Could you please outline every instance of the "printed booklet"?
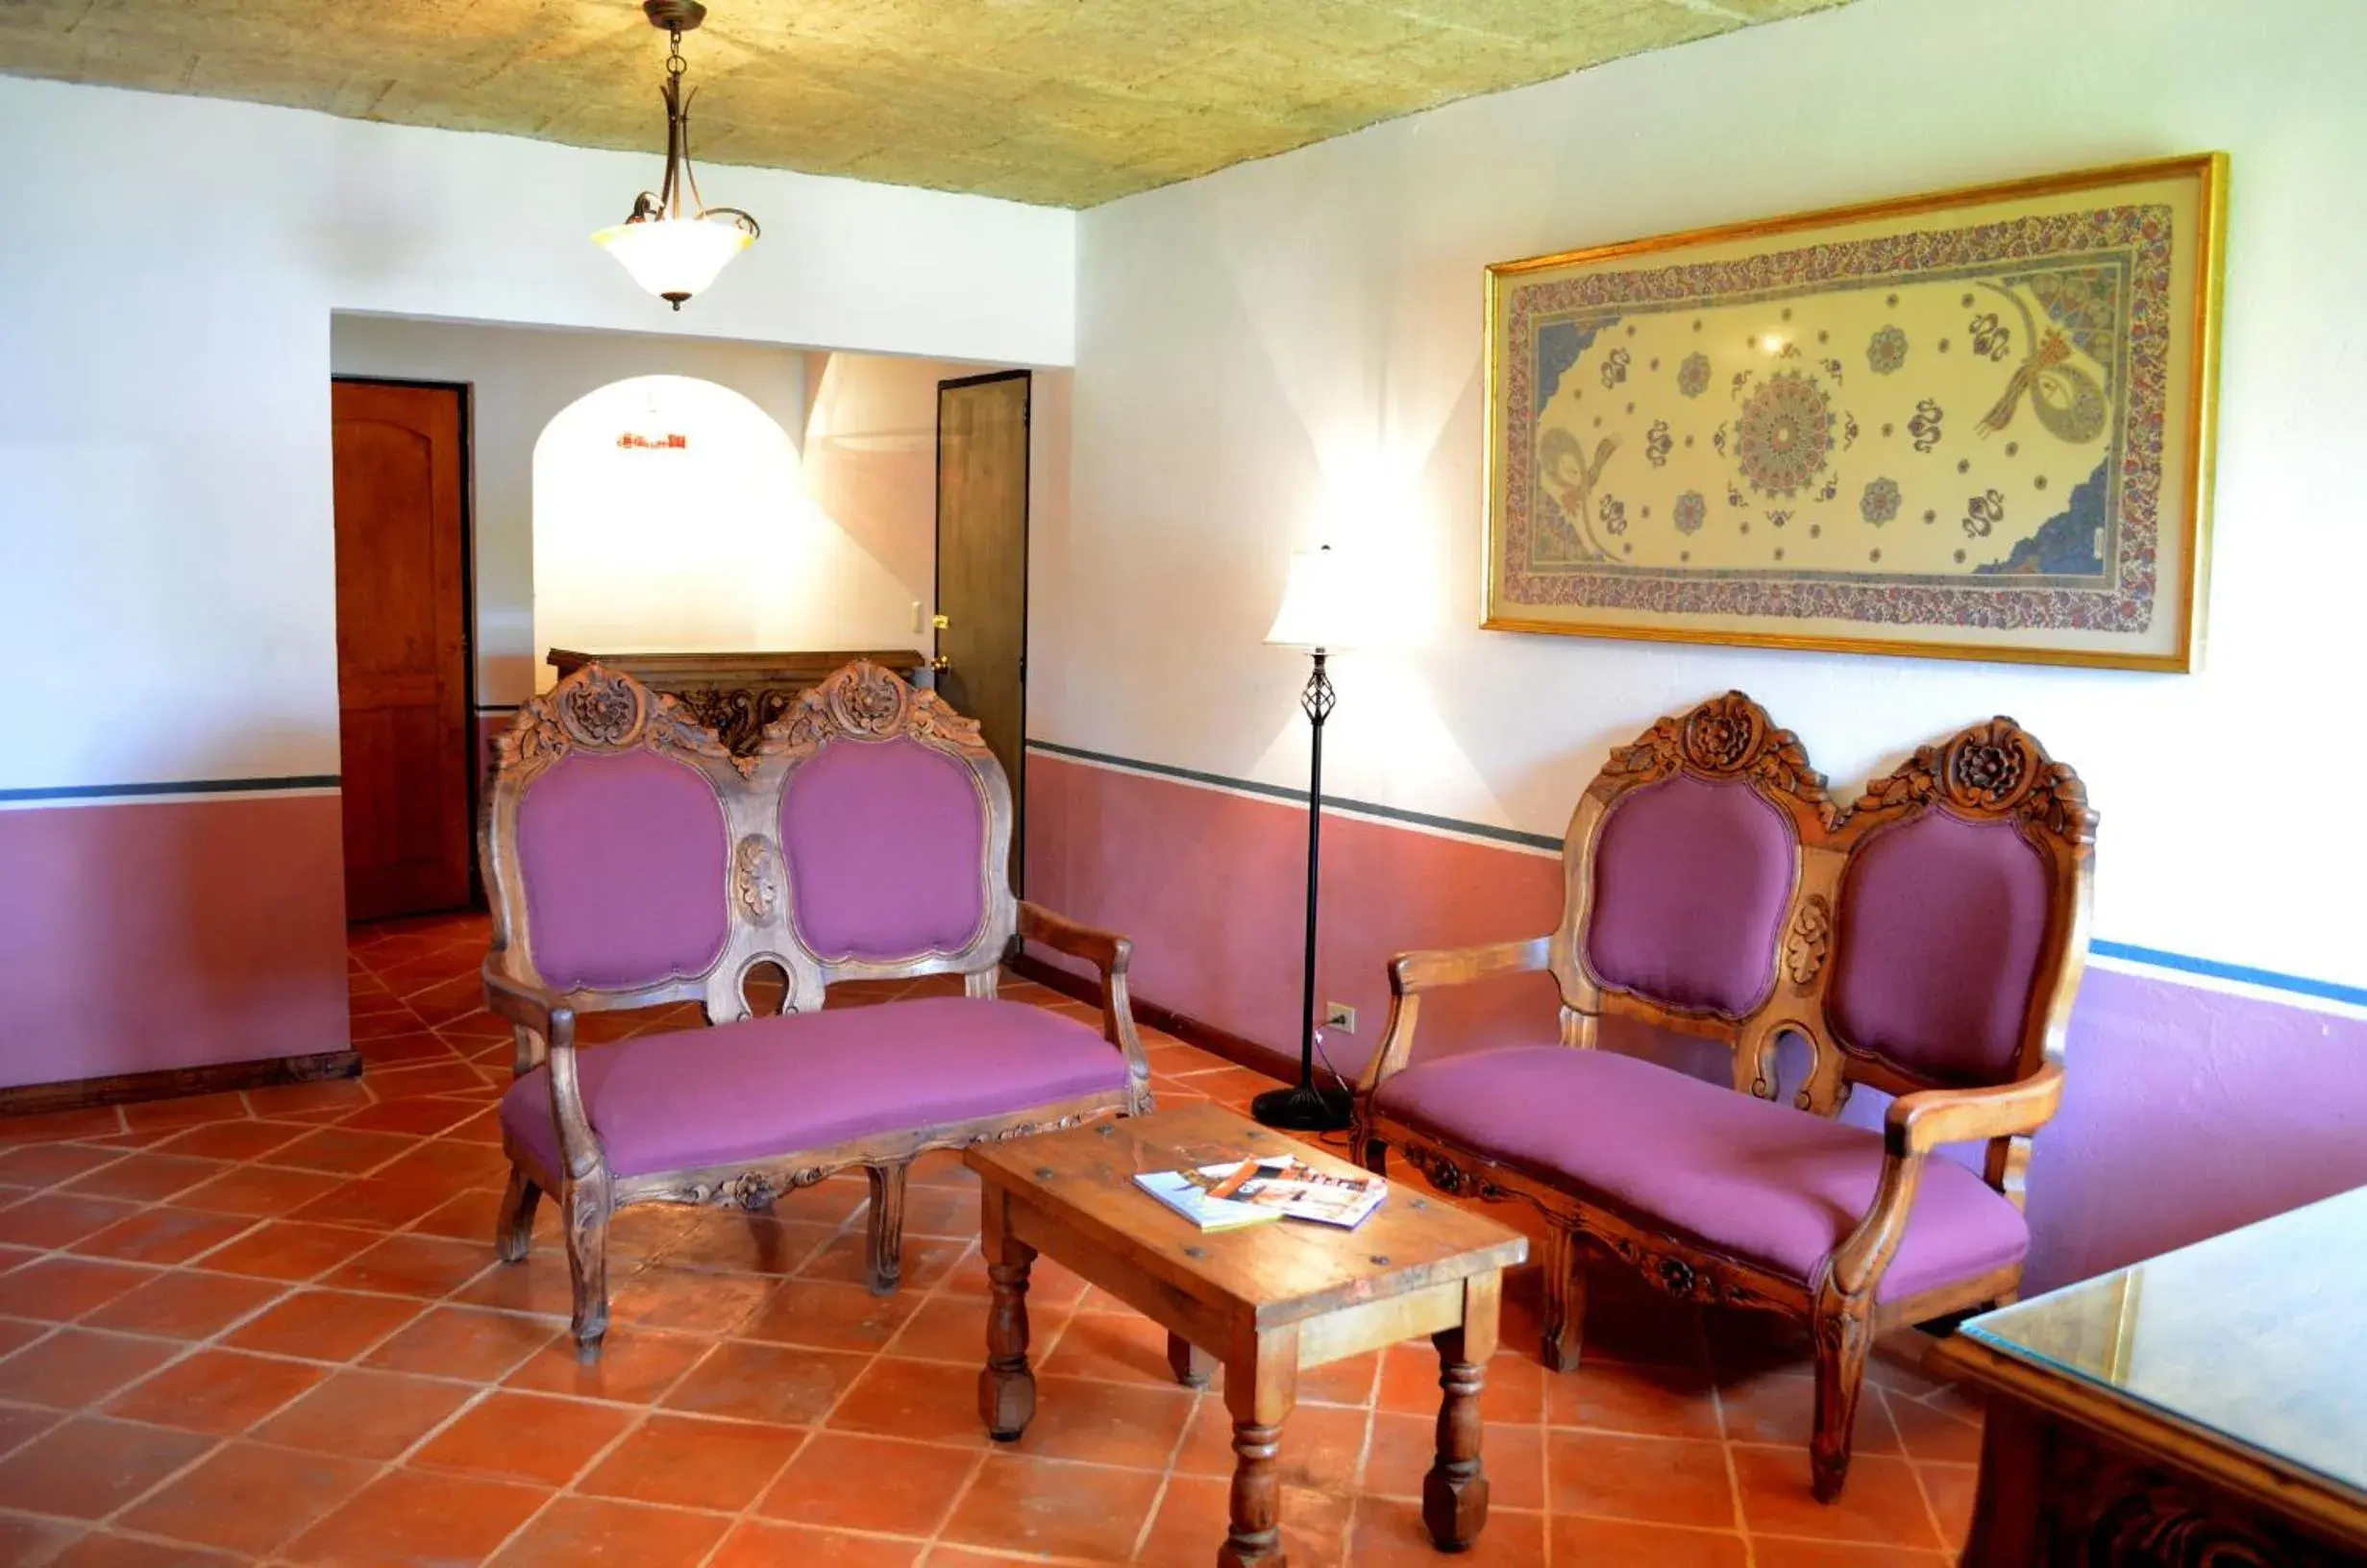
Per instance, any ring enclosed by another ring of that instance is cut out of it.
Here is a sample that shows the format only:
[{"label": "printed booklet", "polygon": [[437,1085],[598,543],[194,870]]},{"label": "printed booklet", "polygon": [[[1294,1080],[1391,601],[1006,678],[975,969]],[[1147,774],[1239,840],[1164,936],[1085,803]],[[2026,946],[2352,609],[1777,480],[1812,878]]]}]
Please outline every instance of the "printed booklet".
[{"label": "printed booklet", "polygon": [[1137,1175],[1134,1181],[1146,1190],[1206,1231],[1227,1230],[1287,1216],[1345,1229],[1355,1229],[1382,1203],[1388,1187],[1378,1176],[1336,1177],[1287,1155]]}]

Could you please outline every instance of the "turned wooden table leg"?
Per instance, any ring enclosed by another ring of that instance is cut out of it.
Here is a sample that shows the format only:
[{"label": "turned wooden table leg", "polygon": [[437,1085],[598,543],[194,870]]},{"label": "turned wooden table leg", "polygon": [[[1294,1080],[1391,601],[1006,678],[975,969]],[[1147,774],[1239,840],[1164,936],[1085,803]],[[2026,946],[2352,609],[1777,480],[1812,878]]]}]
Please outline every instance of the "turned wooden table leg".
[{"label": "turned wooden table leg", "polygon": [[1436,1459],[1424,1480],[1422,1516],[1435,1545],[1442,1551],[1460,1552],[1474,1544],[1486,1522],[1490,1488],[1481,1458],[1483,1421],[1481,1406],[1487,1364],[1496,1349],[1501,1275],[1492,1274],[1467,1282],[1463,1326],[1432,1335],[1441,1359],[1442,1406],[1438,1416]]},{"label": "turned wooden table leg", "polygon": [[988,1360],[978,1381],[979,1412],[992,1437],[999,1441],[1015,1441],[1022,1435],[1035,1409],[1035,1380],[1027,1360],[1028,1333],[1025,1299],[1035,1249],[1007,1235],[1007,1195],[990,1187],[984,1193],[982,1232],[991,1290],[988,1325]]},{"label": "turned wooden table leg", "polygon": [[1282,1426],[1294,1403],[1297,1363],[1297,1338],[1295,1326],[1259,1335],[1247,1355],[1228,1366],[1224,1400],[1234,1419],[1235,1474],[1231,1485],[1229,1533],[1218,1556],[1219,1568],[1288,1568],[1280,1533],[1280,1472],[1277,1460]]},{"label": "turned wooden table leg", "polygon": [[1205,1388],[1211,1381],[1218,1364],[1216,1358],[1193,1345],[1181,1336],[1171,1332],[1168,1335],[1167,1359],[1171,1370],[1179,1383],[1192,1388]]}]

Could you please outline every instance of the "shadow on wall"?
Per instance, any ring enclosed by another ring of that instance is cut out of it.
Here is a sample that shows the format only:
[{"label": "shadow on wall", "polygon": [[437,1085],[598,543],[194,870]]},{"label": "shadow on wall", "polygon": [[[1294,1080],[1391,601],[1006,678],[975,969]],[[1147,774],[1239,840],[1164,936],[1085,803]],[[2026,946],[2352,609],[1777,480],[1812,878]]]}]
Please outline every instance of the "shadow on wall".
[{"label": "shadow on wall", "polygon": [[965,370],[932,361],[834,354],[809,359],[810,403],[804,431],[804,477],[809,499],[892,576],[912,589],[912,597],[933,606],[937,389],[939,380]]}]

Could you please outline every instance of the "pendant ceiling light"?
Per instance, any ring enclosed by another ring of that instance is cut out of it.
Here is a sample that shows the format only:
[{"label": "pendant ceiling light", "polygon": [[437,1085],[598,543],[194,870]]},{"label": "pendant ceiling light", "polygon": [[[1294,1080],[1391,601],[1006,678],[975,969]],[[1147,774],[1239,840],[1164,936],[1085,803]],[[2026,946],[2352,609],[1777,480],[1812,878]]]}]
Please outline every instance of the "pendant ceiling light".
[{"label": "pendant ceiling light", "polygon": [[688,132],[690,93],[682,91],[681,34],[701,26],[706,10],[698,0],[644,0],[643,9],[652,24],[668,32],[670,42],[662,95],[668,114],[667,159],[662,187],[656,194],[642,191],[626,222],[595,233],[593,240],[615,256],[641,287],[670,302],[678,311],[685,300],[709,285],[726,264],[759,236],[757,221],[739,208],[703,207],[692,169]]}]

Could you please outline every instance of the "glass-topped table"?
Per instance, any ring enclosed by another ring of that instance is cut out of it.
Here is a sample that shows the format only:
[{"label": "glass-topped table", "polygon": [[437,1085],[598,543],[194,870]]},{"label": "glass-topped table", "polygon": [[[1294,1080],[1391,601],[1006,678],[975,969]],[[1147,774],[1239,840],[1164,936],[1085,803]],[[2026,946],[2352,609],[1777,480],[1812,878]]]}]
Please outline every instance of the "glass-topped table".
[{"label": "glass-topped table", "polygon": [[2108,1563],[2305,1563],[2367,1561],[2367,1188],[1969,1320],[1937,1356],[1986,1392],[1991,1405],[1968,1564]]}]

